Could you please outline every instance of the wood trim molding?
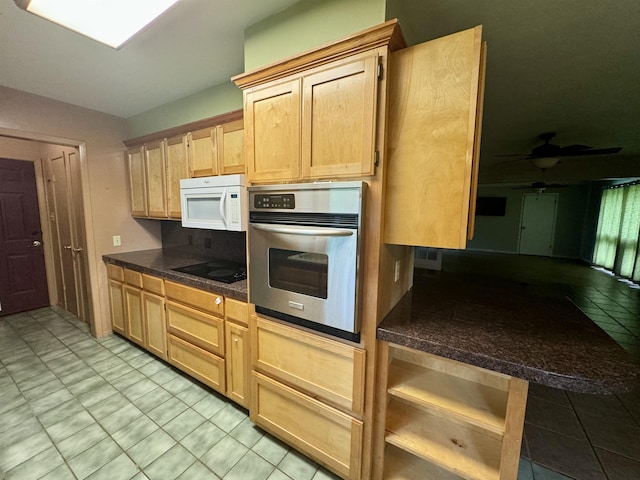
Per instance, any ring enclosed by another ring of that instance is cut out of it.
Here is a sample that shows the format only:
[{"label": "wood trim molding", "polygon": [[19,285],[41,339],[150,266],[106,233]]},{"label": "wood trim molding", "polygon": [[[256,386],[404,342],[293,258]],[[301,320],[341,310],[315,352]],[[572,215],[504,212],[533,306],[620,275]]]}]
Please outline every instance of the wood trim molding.
[{"label": "wood trim molding", "polygon": [[146,135],[126,140],[123,143],[129,148],[143,144],[188,133],[193,131],[211,127],[237,120],[243,119],[243,110],[240,109],[189,123]]},{"label": "wood trim molding", "polygon": [[397,50],[405,47],[406,43],[402,33],[397,18],[343,38],[320,46],[303,53],[230,78],[238,86],[244,89],[273,80],[277,79],[364,51],[383,46],[388,46],[391,51]]}]

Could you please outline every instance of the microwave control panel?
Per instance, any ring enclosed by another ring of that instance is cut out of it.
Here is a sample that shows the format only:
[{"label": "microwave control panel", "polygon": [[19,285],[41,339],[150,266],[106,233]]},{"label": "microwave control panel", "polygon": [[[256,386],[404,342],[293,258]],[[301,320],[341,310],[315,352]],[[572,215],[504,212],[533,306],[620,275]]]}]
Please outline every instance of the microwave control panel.
[{"label": "microwave control panel", "polygon": [[295,194],[256,194],[254,198],[254,208],[259,209],[295,209]]}]

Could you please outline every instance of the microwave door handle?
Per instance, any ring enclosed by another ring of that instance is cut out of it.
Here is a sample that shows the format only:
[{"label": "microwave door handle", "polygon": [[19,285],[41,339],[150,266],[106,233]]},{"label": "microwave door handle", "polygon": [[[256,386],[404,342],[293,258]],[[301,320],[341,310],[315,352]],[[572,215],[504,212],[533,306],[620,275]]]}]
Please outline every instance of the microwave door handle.
[{"label": "microwave door handle", "polygon": [[344,229],[328,228],[299,228],[295,229],[284,226],[269,225],[263,224],[253,224],[252,227],[257,230],[273,233],[307,236],[321,236],[344,237],[353,235],[353,231]]},{"label": "microwave door handle", "polygon": [[226,195],[227,193],[226,189],[224,189],[221,196],[220,201],[219,210],[220,216],[225,227],[225,228],[228,227],[225,212]]}]

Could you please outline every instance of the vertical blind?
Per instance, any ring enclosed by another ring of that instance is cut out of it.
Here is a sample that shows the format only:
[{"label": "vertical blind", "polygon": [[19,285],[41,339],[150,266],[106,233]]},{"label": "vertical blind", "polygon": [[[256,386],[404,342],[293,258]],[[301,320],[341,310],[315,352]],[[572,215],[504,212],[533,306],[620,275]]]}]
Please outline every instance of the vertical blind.
[{"label": "vertical blind", "polygon": [[640,282],[640,250],[639,246],[640,234],[640,184],[630,184],[603,190],[596,236],[596,243],[592,263],[606,268],[621,276],[629,278],[636,282]]}]

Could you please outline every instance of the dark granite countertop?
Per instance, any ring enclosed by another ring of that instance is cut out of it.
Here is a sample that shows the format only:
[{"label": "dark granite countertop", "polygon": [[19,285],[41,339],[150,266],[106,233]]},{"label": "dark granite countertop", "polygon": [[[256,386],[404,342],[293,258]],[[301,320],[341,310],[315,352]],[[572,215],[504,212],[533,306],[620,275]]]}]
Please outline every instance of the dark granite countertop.
[{"label": "dark granite countertop", "polygon": [[202,278],[171,270],[175,268],[212,260],[212,257],[193,254],[177,248],[175,249],[158,249],[103,255],[103,261],[141,272],[150,274],[190,286],[245,302],[247,301],[247,280],[242,280],[229,284]]},{"label": "dark granite countertop", "polygon": [[630,390],[638,380],[639,370],[625,351],[609,336],[567,299],[534,296],[524,291],[516,284],[486,284],[476,279],[462,282],[416,275],[413,287],[377,328],[378,339],[481,367],[552,387],[584,393],[611,394]]}]

